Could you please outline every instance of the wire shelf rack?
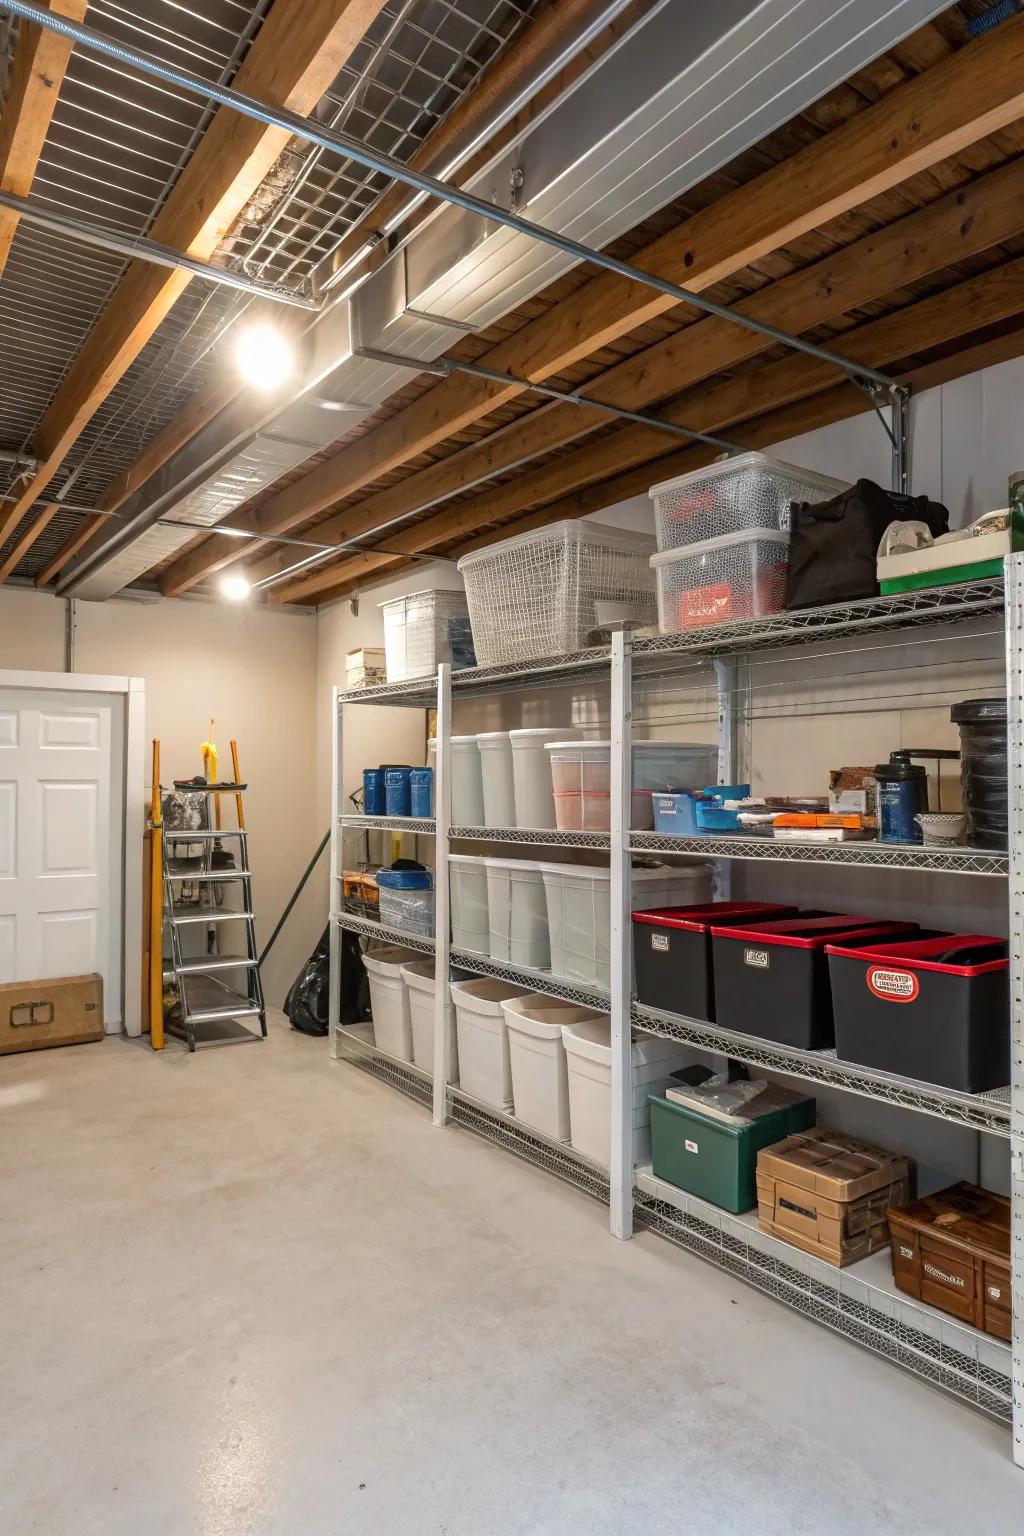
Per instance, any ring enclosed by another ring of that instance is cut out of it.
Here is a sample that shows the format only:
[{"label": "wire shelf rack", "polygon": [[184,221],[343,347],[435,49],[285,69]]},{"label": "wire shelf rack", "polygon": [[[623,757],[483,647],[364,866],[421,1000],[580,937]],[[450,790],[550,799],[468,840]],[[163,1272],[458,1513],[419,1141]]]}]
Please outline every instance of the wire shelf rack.
[{"label": "wire shelf rack", "polygon": [[724,1054],[759,1068],[788,1075],[943,1119],[948,1122],[1008,1138],[1010,1132],[1010,1087],[979,1094],[966,1094],[936,1085],[893,1076],[838,1059],[834,1050],[812,1052],[787,1047],[633,1002],[630,1019],[635,1027],[665,1038],[674,1039],[716,1054]]},{"label": "wire shelf rack", "polygon": [[433,818],[420,818],[397,816],[367,816],[355,814],[343,814],[339,819],[341,825],[347,830],[366,831],[377,830],[416,835],[435,835],[436,826]]},{"label": "wire shelf rack", "polygon": [[378,920],[343,911],[336,914],[336,920],[342,929],[369,939],[377,939],[381,944],[396,945],[432,954],[436,951],[434,938],[383,925]]},{"label": "wire shelf rack", "polygon": [[504,1113],[465,1094],[458,1087],[448,1086],[447,1099],[450,1118],[456,1124],[497,1145],[506,1151],[566,1181],[593,1198],[607,1204],[609,1199],[609,1171],[580,1156],[567,1144],[555,1141],[517,1121],[514,1115]]},{"label": "wire shelf rack", "polygon": [[654,853],[720,859],[855,866],[878,869],[902,869],[982,876],[1005,876],[1008,871],[1008,855],[1005,851],[964,848],[946,849],[914,845],[888,844],[877,841],[841,843],[788,843],[769,838],[745,838],[734,835],[682,837],[651,832],[633,832],[630,841],[631,851],[638,854]]},{"label": "wire shelf rack", "polygon": [[846,1269],[834,1268],[757,1229],[756,1214],[734,1217],[654,1177],[647,1169],[635,1176],[634,1215],[636,1222],[749,1284],[787,1306],[1004,1423],[1011,1421],[1011,1347],[895,1290],[889,1272],[890,1258],[884,1251]]},{"label": "wire shelf rack", "polygon": [[476,975],[495,978],[533,989],[538,992],[600,1011],[608,1011],[611,1002],[609,990],[556,976],[547,972],[491,960],[485,955],[462,949],[452,948],[450,954],[451,963]]},{"label": "wire shelf rack", "polygon": [[606,832],[568,831],[553,829],[524,829],[505,827],[460,826],[451,828],[450,836],[453,840],[480,841],[541,847],[557,847],[598,850],[608,850],[610,846],[610,834]]},{"label": "wire shelf rack", "polygon": [[358,1067],[418,1102],[428,1107],[432,1104],[433,1090],[431,1078],[410,1062],[402,1061],[376,1048],[371,1039],[372,1025],[355,1025],[350,1027],[340,1026],[335,1027],[335,1042],[338,1058]]}]

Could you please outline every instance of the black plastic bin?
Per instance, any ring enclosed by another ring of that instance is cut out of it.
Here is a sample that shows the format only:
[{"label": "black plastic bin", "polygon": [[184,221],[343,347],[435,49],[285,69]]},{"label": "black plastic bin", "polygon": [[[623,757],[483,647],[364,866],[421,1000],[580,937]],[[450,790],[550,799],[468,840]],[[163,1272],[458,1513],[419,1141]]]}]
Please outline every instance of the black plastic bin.
[{"label": "black plastic bin", "polygon": [[961,783],[962,801],[967,823],[967,841],[973,847],[1002,849],[1008,847],[1007,710],[1006,698],[982,698],[962,701],[951,708],[951,720],[959,726],[961,742]]},{"label": "black plastic bin", "polygon": [[815,1050],[831,1047],[835,1040],[826,945],[832,942],[846,946],[877,943],[920,932],[917,924],[846,915],[809,917],[804,915],[751,927],[711,926],[717,1023],[724,1028],[796,1048]]},{"label": "black plastic bin", "polygon": [[633,912],[634,979],[637,998],[642,1004],[702,1021],[714,1022],[715,1014],[711,938],[711,925],[728,923],[737,926],[795,915],[798,908],[773,903],[723,901],[673,908]]},{"label": "black plastic bin", "polygon": [[1007,941],[984,935],[948,935],[937,938],[902,940],[851,951],[843,939],[827,947],[834,1003],[837,1057],[894,1074],[974,1093],[1004,1086],[1010,1081],[1011,1067]]}]

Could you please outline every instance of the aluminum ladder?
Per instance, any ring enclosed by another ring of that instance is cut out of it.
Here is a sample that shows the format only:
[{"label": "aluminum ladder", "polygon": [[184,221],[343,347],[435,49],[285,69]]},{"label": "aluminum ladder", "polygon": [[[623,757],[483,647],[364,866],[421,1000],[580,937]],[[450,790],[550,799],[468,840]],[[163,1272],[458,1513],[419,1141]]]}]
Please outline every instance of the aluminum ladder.
[{"label": "aluminum ladder", "polygon": [[[246,785],[233,783],[203,786],[183,781],[173,787],[186,793],[211,796],[230,793],[236,800],[238,827],[170,830],[161,817],[165,921],[170,934],[170,966],[164,977],[176,984],[181,1016],[165,1018],[165,1031],[187,1041],[190,1052],[207,1045],[239,1043],[267,1038],[267,1023],[257,947],[248,846],[241,797]],[[206,928],[208,952],[196,956],[185,939],[187,929]],[[198,887],[199,901],[182,902],[182,890],[187,883]],[[218,904],[217,893],[237,896],[238,906]],[[199,845],[200,853],[182,853],[182,845]],[[215,852],[230,861],[215,867]],[[235,853],[226,852],[218,845],[232,843]],[[259,1033],[243,1021],[258,1021]]]}]

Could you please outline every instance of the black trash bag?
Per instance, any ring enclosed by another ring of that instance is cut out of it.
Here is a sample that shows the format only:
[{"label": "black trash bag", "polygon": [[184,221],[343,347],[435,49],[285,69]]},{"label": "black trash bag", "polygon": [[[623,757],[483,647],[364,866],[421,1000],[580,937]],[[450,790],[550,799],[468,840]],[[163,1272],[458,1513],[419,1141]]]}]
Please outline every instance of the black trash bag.
[{"label": "black trash bag", "polygon": [[885,531],[893,521],[920,521],[926,524],[934,538],[948,531],[949,517],[946,507],[923,496],[915,497],[886,490],[867,479],[859,479],[854,486],[821,504],[793,503],[791,510],[791,533],[785,607],[790,610],[853,601],[879,595],[876,567],[877,551]]},{"label": "black trash bag", "polygon": [[[328,925],[315,950],[299,972],[285,999],[284,1012],[295,1029],[308,1035],[323,1037],[329,1033],[329,948],[330,930]],[[346,932],[342,936],[341,1022],[346,1025],[370,1018],[368,983],[356,934]]]}]

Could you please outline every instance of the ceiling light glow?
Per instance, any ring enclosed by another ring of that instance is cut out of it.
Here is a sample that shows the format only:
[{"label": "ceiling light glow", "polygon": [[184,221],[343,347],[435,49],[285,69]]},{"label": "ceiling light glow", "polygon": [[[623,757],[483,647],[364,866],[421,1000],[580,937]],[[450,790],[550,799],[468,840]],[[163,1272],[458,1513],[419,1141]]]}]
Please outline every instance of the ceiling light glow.
[{"label": "ceiling light glow", "polygon": [[290,339],[271,324],[257,323],[243,328],[239,333],[235,345],[235,363],[244,381],[258,389],[268,391],[278,388],[291,376],[295,364],[294,350]]},{"label": "ceiling light glow", "polygon": [[249,595],[251,591],[251,584],[245,576],[238,573],[230,573],[221,577],[219,583],[219,590],[224,597],[232,601],[244,601]]}]

